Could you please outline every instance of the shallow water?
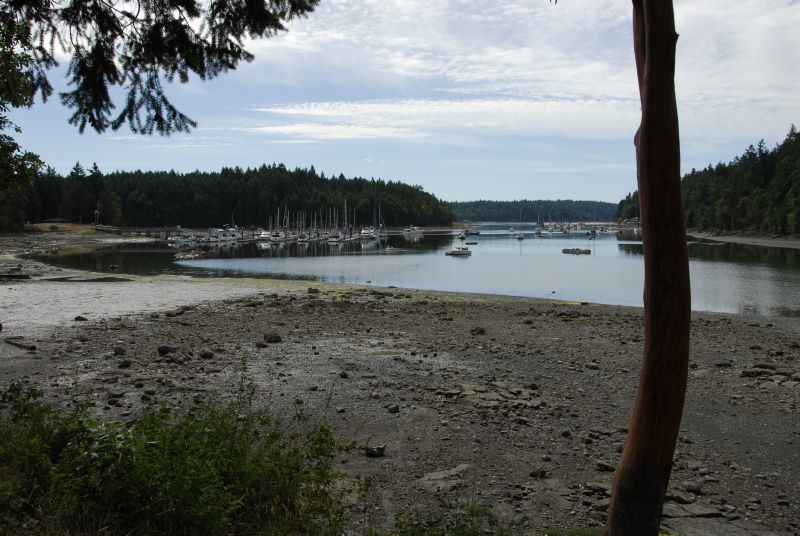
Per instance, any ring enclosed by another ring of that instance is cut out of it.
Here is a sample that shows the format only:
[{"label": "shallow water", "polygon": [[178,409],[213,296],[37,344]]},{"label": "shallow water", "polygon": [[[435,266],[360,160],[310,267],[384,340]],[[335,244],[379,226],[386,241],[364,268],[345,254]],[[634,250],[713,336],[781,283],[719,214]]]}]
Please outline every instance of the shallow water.
[{"label": "shallow water", "polygon": [[[174,250],[163,244],[129,244],[89,251],[48,256],[43,260],[67,267],[114,273],[153,274],[180,274],[196,276],[233,276],[314,279],[331,282],[525,296],[637,306],[642,306],[643,270],[642,243],[636,240],[624,240],[614,234],[601,234],[592,241],[584,234],[534,237],[531,226],[523,226],[527,238],[518,241],[505,226],[480,226],[481,236],[470,236],[472,256],[465,258],[444,256],[444,252],[462,243],[453,235],[428,236],[416,235],[391,236],[378,248],[359,245],[331,246],[324,244],[267,246],[264,250],[254,243],[217,250],[210,257],[196,260],[174,261]],[[693,310],[800,317],[800,251],[794,250],[701,241],[689,243]],[[590,248],[591,255],[569,255],[561,253],[564,248]]]}]

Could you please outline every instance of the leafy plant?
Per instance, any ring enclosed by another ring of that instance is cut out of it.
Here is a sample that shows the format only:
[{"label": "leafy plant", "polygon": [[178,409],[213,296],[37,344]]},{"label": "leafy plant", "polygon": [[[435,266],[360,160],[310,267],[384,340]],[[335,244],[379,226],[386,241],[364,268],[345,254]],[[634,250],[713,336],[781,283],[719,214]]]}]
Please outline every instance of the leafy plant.
[{"label": "leafy plant", "polygon": [[284,423],[255,412],[251,406],[253,391],[245,392],[227,406],[212,402],[174,417],[156,405],[129,426],[90,419],[84,405],[67,415],[39,401],[40,390],[15,382],[1,393],[5,408],[0,427],[0,533],[81,533],[103,531],[110,534],[335,534],[341,532],[342,511],[337,495],[330,490],[335,474],[330,465],[336,446],[327,424]]}]

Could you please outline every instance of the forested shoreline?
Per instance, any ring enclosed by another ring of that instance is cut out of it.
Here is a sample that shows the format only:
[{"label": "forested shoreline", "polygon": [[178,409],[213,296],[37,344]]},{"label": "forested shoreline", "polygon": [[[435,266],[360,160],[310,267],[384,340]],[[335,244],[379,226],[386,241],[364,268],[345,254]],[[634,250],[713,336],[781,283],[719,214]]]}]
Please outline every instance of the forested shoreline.
[{"label": "forested shoreline", "polygon": [[60,176],[51,168],[39,174],[27,191],[5,194],[5,199],[0,199],[0,229],[17,230],[26,222],[38,222],[57,218],[75,222],[92,223],[99,203],[101,223],[120,226],[169,226],[206,227],[234,223],[240,226],[265,226],[278,209],[311,214],[324,214],[333,207],[341,213],[346,201],[351,222],[355,211],[356,225],[373,224],[379,211],[387,225],[449,225],[454,219],[449,206],[418,186],[377,179],[330,177],[317,173],[314,168],[289,170],[282,164],[263,165],[253,169],[225,168],[218,172],[193,172],[189,173],[142,171],[102,173],[96,165],[87,171],[77,163],[67,176]]},{"label": "forested shoreline", "polygon": [[[767,149],[762,139],[756,146],[750,145],[742,154],[726,164],[721,162],[701,170],[693,170],[681,179],[684,211],[687,227],[705,230],[717,230],[726,232],[751,231],[773,234],[800,234],[800,135],[793,124],[785,139],[772,150]],[[638,217],[639,211],[638,192],[632,192],[618,204],[616,218],[620,220]]]},{"label": "forested shoreline", "polygon": [[456,220],[509,222],[520,221],[528,222],[535,221],[567,221],[571,222],[586,221],[613,221],[617,206],[612,203],[593,201],[563,200],[533,200],[501,201],[479,200],[466,202],[449,202]]}]

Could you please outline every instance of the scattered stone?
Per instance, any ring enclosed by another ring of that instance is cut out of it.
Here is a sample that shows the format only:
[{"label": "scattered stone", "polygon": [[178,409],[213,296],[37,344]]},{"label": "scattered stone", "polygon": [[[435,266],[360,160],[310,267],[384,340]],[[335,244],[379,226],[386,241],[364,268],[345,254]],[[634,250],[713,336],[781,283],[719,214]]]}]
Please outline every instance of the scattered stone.
[{"label": "scattered stone", "polygon": [[282,342],[282,339],[280,335],[276,333],[272,332],[264,334],[264,340],[268,343],[278,343]]},{"label": "scattered stone", "polygon": [[615,469],[614,465],[604,460],[595,460],[595,467],[598,471],[605,472],[613,472]]},{"label": "scattered stone", "polygon": [[702,484],[695,481],[688,481],[683,484],[684,490],[690,493],[697,495],[703,495]]},{"label": "scattered stone", "polygon": [[375,446],[367,446],[361,447],[367,457],[383,457],[385,454],[386,444]]},{"label": "scattered stone", "polygon": [[176,352],[176,348],[172,346],[164,344],[158,346],[157,350],[159,354],[159,355],[164,356],[168,354]]},{"label": "scattered stone", "polygon": [[417,485],[422,488],[432,492],[436,492],[449,491],[460,486],[463,482],[460,478],[454,478],[459,476],[469,468],[469,464],[461,464],[451,469],[438,471],[427,473],[417,481]]}]

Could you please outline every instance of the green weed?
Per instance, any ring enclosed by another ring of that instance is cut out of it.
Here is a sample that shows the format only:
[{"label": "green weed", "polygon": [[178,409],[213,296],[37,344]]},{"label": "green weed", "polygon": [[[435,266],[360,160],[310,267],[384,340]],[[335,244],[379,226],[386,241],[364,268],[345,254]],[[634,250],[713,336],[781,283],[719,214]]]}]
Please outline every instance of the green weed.
[{"label": "green weed", "polygon": [[241,392],[238,399],[226,405],[212,403],[172,416],[155,405],[129,426],[92,420],[83,406],[66,415],[39,401],[40,390],[17,382],[0,392],[4,408],[0,422],[0,533],[17,533],[200,534],[340,534],[343,509],[330,487],[336,476],[330,465],[336,446],[327,424],[285,423],[257,414],[251,407],[253,392]]}]

